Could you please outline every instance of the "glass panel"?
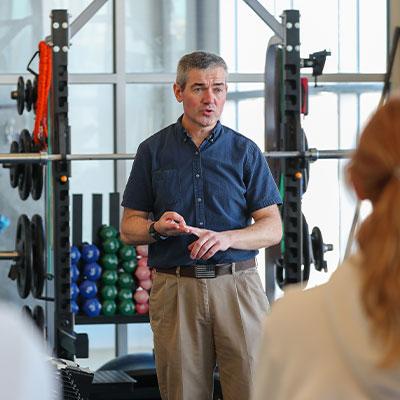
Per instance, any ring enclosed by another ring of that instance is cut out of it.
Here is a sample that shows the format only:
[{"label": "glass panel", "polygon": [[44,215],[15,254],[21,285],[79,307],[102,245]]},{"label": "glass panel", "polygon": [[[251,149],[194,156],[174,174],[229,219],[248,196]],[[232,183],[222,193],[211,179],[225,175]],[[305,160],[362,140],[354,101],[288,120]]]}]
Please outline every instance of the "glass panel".
[{"label": "glass panel", "polygon": [[[112,153],[114,149],[114,126],[113,103],[113,85],[71,85],[69,91],[70,97],[69,102],[70,108],[69,121],[71,128],[71,153]],[[103,193],[103,222],[108,223],[108,193],[112,192],[114,187],[113,161],[90,160],[92,161],[72,161],[70,187],[71,193],[83,193],[83,241],[92,242],[92,214],[91,193]]]},{"label": "glass panel", "polygon": [[82,367],[86,367],[93,371],[96,370],[107,362],[115,358],[115,325],[76,325],[74,329],[77,333],[87,333],[89,337],[89,358],[81,359],[77,358],[77,363]]},{"label": "glass panel", "polygon": [[[332,54],[327,58],[324,70],[326,73],[347,72],[384,72],[386,68],[386,0],[375,2],[361,2],[354,0],[346,1],[314,2],[302,0],[280,2],[274,1],[259,1],[281,23],[281,13],[287,9],[300,9],[300,28],[301,56],[306,58],[312,53],[325,49],[330,50]],[[264,72],[265,54],[269,39],[273,34],[272,30],[261,20],[247,4],[240,0],[230,2],[220,1],[220,53],[227,60],[230,72]]]},{"label": "glass panel", "polygon": [[[263,152],[265,144],[264,125],[264,84],[240,83],[238,84],[230,84],[228,91],[228,100],[221,118],[221,122],[225,125],[235,130],[248,137],[256,143]],[[263,286],[265,288],[265,252],[262,248],[257,257],[258,268]]]},{"label": "glass panel", "polygon": [[[310,275],[309,287],[327,280],[338,264],[339,256],[339,196],[338,173],[338,160],[318,160],[310,166],[310,178],[307,191],[303,196],[302,209],[308,224],[310,233],[315,225],[320,228],[325,243],[333,244],[333,251],[324,254],[328,267],[328,274],[316,271],[313,266]],[[310,114],[301,122],[306,134],[310,148],[327,149],[338,149],[338,113],[337,96],[332,93],[320,93],[309,97],[309,106]]]},{"label": "glass panel", "polygon": [[[70,23],[91,3],[91,0],[74,1],[70,0],[50,0],[34,1],[23,0],[19,1],[0,1],[0,14],[2,18],[0,30],[0,40],[3,55],[0,69],[0,73],[19,73],[26,72],[26,67],[30,59],[37,49],[39,41],[43,39],[51,33],[49,16],[52,9],[67,9],[71,15]],[[103,72],[111,72],[113,63],[112,18],[112,1],[108,1],[96,14],[71,40],[72,45],[70,50],[69,65],[69,72],[88,72],[96,73]]]},{"label": "glass panel", "polygon": [[[139,144],[144,140],[161,129],[175,122],[182,113],[182,106],[177,102],[173,93],[172,84],[132,84],[126,86],[126,124],[127,128],[126,145],[127,152],[136,153]],[[129,174],[132,162],[127,162]]]},{"label": "glass panel", "polygon": [[[327,57],[324,72],[336,72],[338,63],[338,6],[337,1],[317,2],[313,2],[302,0],[298,0],[294,2],[293,9],[300,9],[300,30],[301,56],[307,58],[312,53],[326,49],[331,51],[331,56]],[[312,71],[309,69],[303,69],[304,73]]]},{"label": "glass panel", "polygon": [[149,324],[129,324],[128,327],[128,353],[148,353],[153,351],[153,335]]},{"label": "glass panel", "polygon": [[[387,0],[379,0],[372,2],[360,2],[360,45],[359,49],[360,55],[360,72],[369,73],[386,72],[387,26],[386,20],[387,16]],[[346,54],[343,55],[345,58]]]},{"label": "glass panel", "polygon": [[[187,0],[165,0],[161,2],[157,0],[126,0],[125,4],[126,10],[125,30],[126,34],[126,70],[130,72],[172,72],[176,70],[176,63],[183,54],[197,49],[199,45],[204,50],[215,48],[215,38],[211,43],[207,43],[206,35],[212,34],[212,29],[216,29],[215,36],[218,35],[217,26],[207,25],[206,32],[201,32],[198,25],[208,22],[199,16],[198,9],[203,5]],[[210,2],[210,7],[216,7],[216,3]],[[200,44],[204,35],[206,43]],[[212,9],[207,11],[212,14]]]}]

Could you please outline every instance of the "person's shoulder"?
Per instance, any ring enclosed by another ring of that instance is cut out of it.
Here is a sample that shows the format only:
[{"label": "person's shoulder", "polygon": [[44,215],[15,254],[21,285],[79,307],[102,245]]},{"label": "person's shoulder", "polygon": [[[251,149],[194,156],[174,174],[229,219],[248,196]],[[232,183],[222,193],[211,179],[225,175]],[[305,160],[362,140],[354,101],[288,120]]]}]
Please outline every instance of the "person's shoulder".
[{"label": "person's shoulder", "polygon": [[287,288],[284,295],[273,303],[271,312],[269,317],[270,321],[274,321],[274,324],[293,326],[298,319],[303,324],[307,318],[313,319],[318,311],[320,303],[321,292],[324,285],[317,286],[306,290],[302,289],[299,285],[294,285]]}]

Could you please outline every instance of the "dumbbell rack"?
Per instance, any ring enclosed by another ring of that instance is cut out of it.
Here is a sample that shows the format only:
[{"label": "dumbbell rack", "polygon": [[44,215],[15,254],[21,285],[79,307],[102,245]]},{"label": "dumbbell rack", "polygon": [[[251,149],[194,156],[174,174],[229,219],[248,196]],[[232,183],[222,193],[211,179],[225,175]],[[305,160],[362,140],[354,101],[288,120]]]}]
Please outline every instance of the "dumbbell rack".
[{"label": "dumbbell rack", "polygon": [[[134,314],[136,315],[128,316],[121,315],[107,316],[101,315],[93,317],[89,317],[84,315],[75,315],[75,324],[121,324],[144,323],[149,323],[149,315],[144,315]],[[82,208],[83,198],[82,194],[74,194],[72,197],[72,245],[79,246],[82,242]],[[98,233],[103,223],[102,218],[103,200],[103,194],[92,194],[92,243],[96,245],[100,248],[100,243]],[[114,227],[118,232],[120,217],[119,213],[120,205],[120,197],[119,193],[109,193],[109,225]]]}]

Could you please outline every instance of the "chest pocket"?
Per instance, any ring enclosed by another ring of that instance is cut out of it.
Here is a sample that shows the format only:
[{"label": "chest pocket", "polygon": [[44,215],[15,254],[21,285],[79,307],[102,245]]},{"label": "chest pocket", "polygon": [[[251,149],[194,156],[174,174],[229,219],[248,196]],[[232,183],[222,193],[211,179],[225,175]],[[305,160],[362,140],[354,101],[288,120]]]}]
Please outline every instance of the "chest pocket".
[{"label": "chest pocket", "polygon": [[170,169],[168,170],[160,170],[154,171],[152,176],[153,192],[155,196],[155,200],[157,205],[162,208],[164,206],[175,204],[179,200],[181,196],[181,192],[180,181],[178,170],[174,169]]}]

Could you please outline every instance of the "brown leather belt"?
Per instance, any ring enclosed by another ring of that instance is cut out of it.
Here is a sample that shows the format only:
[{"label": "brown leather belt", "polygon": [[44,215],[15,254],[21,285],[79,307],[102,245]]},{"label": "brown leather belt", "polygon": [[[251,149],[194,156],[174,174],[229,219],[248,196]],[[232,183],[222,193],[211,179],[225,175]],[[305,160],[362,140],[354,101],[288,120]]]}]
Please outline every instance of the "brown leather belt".
[{"label": "brown leather belt", "polygon": [[157,272],[170,274],[178,276],[191,277],[199,279],[203,279],[214,278],[218,276],[230,274],[237,271],[242,271],[256,266],[256,259],[251,259],[249,260],[241,261],[230,263],[207,265],[176,266],[176,267],[161,268],[157,267],[155,268]]}]

